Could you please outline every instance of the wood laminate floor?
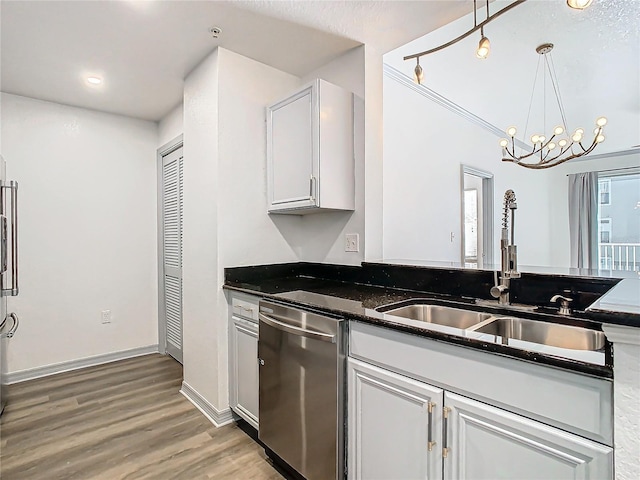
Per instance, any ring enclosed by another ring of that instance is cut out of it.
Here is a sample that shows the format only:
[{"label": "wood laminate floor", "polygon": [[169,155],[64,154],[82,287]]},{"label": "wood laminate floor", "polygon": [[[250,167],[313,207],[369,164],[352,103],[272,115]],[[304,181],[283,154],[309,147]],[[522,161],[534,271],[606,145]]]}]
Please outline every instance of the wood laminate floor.
[{"label": "wood laminate floor", "polygon": [[182,366],[170,357],[154,354],[56,375],[10,386],[7,406],[1,418],[0,433],[0,476],[2,480],[145,479],[163,480],[230,479],[283,479],[266,458],[263,449],[234,424],[216,429],[179,391],[182,380]]}]

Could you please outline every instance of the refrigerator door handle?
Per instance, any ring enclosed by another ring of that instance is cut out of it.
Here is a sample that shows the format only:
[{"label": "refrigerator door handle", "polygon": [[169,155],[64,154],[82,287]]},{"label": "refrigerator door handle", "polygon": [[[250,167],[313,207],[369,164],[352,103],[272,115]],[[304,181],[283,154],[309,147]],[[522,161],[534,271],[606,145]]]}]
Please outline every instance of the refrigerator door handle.
[{"label": "refrigerator door handle", "polygon": [[18,316],[14,313],[11,313],[7,315],[7,317],[11,317],[13,321],[13,325],[11,329],[11,330],[6,333],[2,333],[0,334],[0,338],[4,337],[8,338],[12,338],[15,334],[18,328],[19,324],[19,320]]},{"label": "refrigerator door handle", "polygon": [[[2,286],[1,293],[2,296],[17,296],[19,291],[18,286],[18,209],[17,204],[18,198],[18,184],[15,180],[0,184],[3,194],[6,189],[10,190],[11,206],[11,268],[12,272],[10,289]],[[2,258],[3,266],[6,265],[7,247],[3,248]],[[4,197],[1,205],[4,207]],[[7,235],[3,233],[5,239]],[[4,243],[8,242],[7,238]]]},{"label": "refrigerator door handle", "polygon": [[0,274],[7,271],[7,257],[8,247],[7,243],[8,241],[8,237],[7,216],[0,214],[0,248],[1,252],[0,259]]}]

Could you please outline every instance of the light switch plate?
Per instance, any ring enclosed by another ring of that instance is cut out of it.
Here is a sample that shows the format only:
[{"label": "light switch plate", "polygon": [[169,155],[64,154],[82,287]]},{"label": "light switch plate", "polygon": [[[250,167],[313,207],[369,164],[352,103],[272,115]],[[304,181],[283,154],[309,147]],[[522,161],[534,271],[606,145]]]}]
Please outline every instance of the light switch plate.
[{"label": "light switch plate", "polygon": [[345,237],[345,252],[358,252],[359,250],[359,234],[355,233],[356,234],[346,234]]}]

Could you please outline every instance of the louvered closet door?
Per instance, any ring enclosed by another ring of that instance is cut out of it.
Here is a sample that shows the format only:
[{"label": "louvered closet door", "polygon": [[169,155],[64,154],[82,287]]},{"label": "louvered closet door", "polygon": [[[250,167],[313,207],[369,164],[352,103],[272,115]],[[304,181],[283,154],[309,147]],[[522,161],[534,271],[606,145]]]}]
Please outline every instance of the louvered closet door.
[{"label": "louvered closet door", "polygon": [[162,180],[163,248],[164,302],[164,314],[166,321],[165,339],[166,343],[166,352],[182,363],[182,224],[183,202],[183,150],[181,146],[180,148],[163,157]]}]

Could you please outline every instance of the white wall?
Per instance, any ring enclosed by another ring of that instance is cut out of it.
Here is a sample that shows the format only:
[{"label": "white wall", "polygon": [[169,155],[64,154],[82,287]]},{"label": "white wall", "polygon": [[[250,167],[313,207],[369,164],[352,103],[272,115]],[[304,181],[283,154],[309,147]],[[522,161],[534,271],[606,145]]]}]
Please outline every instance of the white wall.
[{"label": "white wall", "polygon": [[552,208],[549,170],[535,171],[502,162],[498,139],[489,132],[391,79],[384,77],[384,207],[384,258],[388,260],[415,260],[461,262],[461,163],[494,174],[494,259],[499,259],[498,251],[503,194],[509,187],[515,191],[517,199],[515,242],[518,246],[519,265],[552,266],[549,215]]},{"label": "white wall", "polygon": [[365,224],[366,247],[364,255],[366,261],[375,261],[383,258],[383,226],[384,221],[383,208],[383,63],[382,54],[369,46],[365,46],[365,70],[364,74],[365,88]]},{"label": "white wall", "polygon": [[[309,82],[316,78],[321,78],[329,82],[342,87],[354,93],[354,147],[355,169],[355,212],[330,212],[306,216],[301,219],[301,252],[300,257],[301,261],[331,263],[358,264],[364,259],[365,243],[365,85],[364,77],[365,67],[365,46],[360,46],[353,49],[304,77],[303,83]],[[360,252],[344,252],[346,233],[358,233],[360,238]]]},{"label": "white wall", "polygon": [[218,54],[217,49],[194,69],[185,80],[184,99],[184,174],[183,235],[183,351],[184,381],[205,398],[215,405],[218,391],[220,367],[218,362],[217,341],[220,335],[220,324],[217,320],[218,262],[217,256],[218,242],[216,201],[218,184],[217,164],[218,160]]},{"label": "white wall", "polygon": [[[19,297],[9,298],[9,311],[16,311],[21,319],[19,332],[11,341],[8,363],[10,372],[14,372],[139,347],[157,344],[156,169],[157,127],[154,123],[1,93],[2,124],[2,153],[8,165],[7,176],[19,182],[20,292]],[[112,311],[112,324],[101,324],[101,310]]]},{"label": "white wall", "polygon": [[180,103],[163,117],[158,124],[158,145],[161,146],[171,141],[183,133],[183,124],[184,108],[183,103]]},{"label": "white wall", "polygon": [[219,47],[188,75],[185,84],[184,109],[184,227],[183,276],[184,378],[186,383],[220,411],[228,408],[227,307],[222,288],[224,267],[299,260],[300,217],[267,216],[266,177],[266,139],[265,106],[299,85],[300,79]]},{"label": "white wall", "polygon": [[266,156],[266,106],[294,90],[301,84],[299,78],[225,49],[219,48],[219,124],[218,128],[219,156],[218,175],[225,180],[220,185],[218,200],[219,258],[223,267],[250,265],[269,263],[296,262],[300,258],[301,217],[289,215],[268,215]]},{"label": "white wall", "polygon": [[218,341],[218,357],[221,379],[218,395],[218,405],[228,406],[228,365],[227,304],[221,288],[224,281],[223,267],[299,261],[300,252],[301,220],[299,216],[267,215],[266,134],[266,105],[289,93],[301,83],[299,78],[225,49],[219,47],[219,123],[218,128],[219,154],[218,175],[225,180],[219,186],[217,202],[218,214],[218,271],[217,320],[221,326]]}]

